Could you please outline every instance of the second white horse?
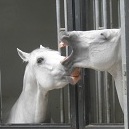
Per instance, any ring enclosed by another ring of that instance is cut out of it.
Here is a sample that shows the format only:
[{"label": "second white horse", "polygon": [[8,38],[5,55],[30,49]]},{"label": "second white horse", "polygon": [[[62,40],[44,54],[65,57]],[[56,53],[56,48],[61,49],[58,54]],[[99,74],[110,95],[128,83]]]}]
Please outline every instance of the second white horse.
[{"label": "second white horse", "polygon": [[47,118],[48,92],[51,90],[61,88],[68,84],[70,80],[72,82],[75,83],[74,77],[68,76],[66,76],[67,74],[64,68],[61,64],[61,61],[66,57],[61,56],[59,52],[49,49],[45,48],[41,45],[40,48],[35,50],[30,53],[26,53],[18,49],[17,50],[20,57],[21,57],[23,61],[28,62],[25,71],[23,83],[23,89],[21,95],[12,108],[8,118],[7,123],[36,123],[47,122],[48,116]]}]

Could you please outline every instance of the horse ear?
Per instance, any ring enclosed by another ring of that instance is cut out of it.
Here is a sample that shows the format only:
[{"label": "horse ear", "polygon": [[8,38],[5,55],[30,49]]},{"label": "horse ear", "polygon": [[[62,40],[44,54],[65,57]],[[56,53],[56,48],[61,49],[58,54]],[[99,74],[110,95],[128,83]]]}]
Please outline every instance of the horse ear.
[{"label": "horse ear", "polygon": [[28,62],[30,54],[22,51],[21,50],[17,48],[18,55],[20,56],[23,61]]},{"label": "horse ear", "polygon": [[41,45],[40,46],[40,49],[44,48],[46,48]]}]

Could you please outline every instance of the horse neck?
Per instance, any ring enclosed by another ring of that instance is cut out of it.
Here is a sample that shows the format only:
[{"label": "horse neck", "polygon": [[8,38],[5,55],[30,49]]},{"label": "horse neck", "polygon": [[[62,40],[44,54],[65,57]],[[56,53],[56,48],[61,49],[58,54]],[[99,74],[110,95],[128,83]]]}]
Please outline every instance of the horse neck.
[{"label": "horse neck", "polygon": [[35,73],[33,69],[30,65],[27,65],[25,71],[23,83],[23,91],[36,92],[39,90],[43,93],[42,94],[46,95],[48,91],[42,88],[41,87],[38,83],[38,82],[35,77]]},{"label": "horse neck", "polygon": [[37,90],[37,84],[36,80],[34,76],[33,69],[28,65],[27,64],[25,71],[23,82],[23,93],[25,91],[29,91],[36,92]]},{"label": "horse neck", "polygon": [[115,81],[116,91],[117,91],[118,99],[120,103],[120,105],[123,111],[124,111],[123,95],[123,84],[122,79],[123,81],[122,74],[122,56],[121,45],[120,32],[117,39],[116,40],[117,45],[116,43],[116,49],[115,50],[116,54],[118,57],[115,64],[111,67],[108,71],[113,77]]},{"label": "horse neck", "polygon": [[[48,102],[48,92],[42,89],[40,85],[38,84],[34,75],[33,70],[31,67],[27,66],[25,72],[24,78],[23,85],[22,95],[25,95],[27,97],[27,101],[33,102],[31,104],[31,106],[34,106],[35,107],[35,111],[34,115],[35,119],[35,122],[39,122],[40,120],[40,116],[42,121],[43,120],[46,119],[47,106]],[[29,108],[28,110],[30,109],[30,105]]]},{"label": "horse neck", "polygon": [[118,96],[118,100],[119,98],[120,105],[122,109],[123,110],[124,110],[123,105],[124,107],[123,103],[124,105],[123,100],[123,90],[122,75],[122,61],[119,61],[119,63],[115,64],[108,72],[112,75],[115,81],[116,89]]}]

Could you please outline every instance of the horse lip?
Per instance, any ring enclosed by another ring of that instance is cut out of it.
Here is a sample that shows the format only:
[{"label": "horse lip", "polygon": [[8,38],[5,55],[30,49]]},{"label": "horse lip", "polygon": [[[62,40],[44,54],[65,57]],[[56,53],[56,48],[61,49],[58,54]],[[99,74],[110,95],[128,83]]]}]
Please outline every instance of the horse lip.
[{"label": "horse lip", "polygon": [[77,67],[75,68],[74,68],[73,72],[71,74],[72,84],[75,85],[81,78],[81,69]]},{"label": "horse lip", "polygon": [[66,76],[67,79],[70,84],[75,85],[81,78],[80,74],[79,76],[74,77],[76,76]]},{"label": "horse lip", "polygon": [[74,68],[73,72],[69,74],[70,73],[66,73],[65,76],[74,77],[79,77],[81,73],[81,69],[77,67],[75,68]]}]

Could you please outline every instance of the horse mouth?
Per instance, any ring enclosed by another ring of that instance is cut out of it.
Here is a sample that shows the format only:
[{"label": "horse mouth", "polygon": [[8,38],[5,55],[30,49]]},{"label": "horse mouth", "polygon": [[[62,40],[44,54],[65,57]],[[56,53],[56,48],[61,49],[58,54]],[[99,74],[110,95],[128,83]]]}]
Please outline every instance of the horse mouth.
[{"label": "horse mouth", "polygon": [[[71,84],[74,85],[81,79],[81,77],[80,72],[81,74],[81,69],[79,68],[74,68],[74,69],[69,77],[70,81]],[[63,64],[61,65],[67,66],[67,62],[69,62],[71,55],[72,57],[73,51],[70,55],[65,58],[64,59],[61,63]],[[67,45],[68,47],[68,43],[66,43],[62,41],[61,43],[60,41],[59,48],[65,48]]]}]

